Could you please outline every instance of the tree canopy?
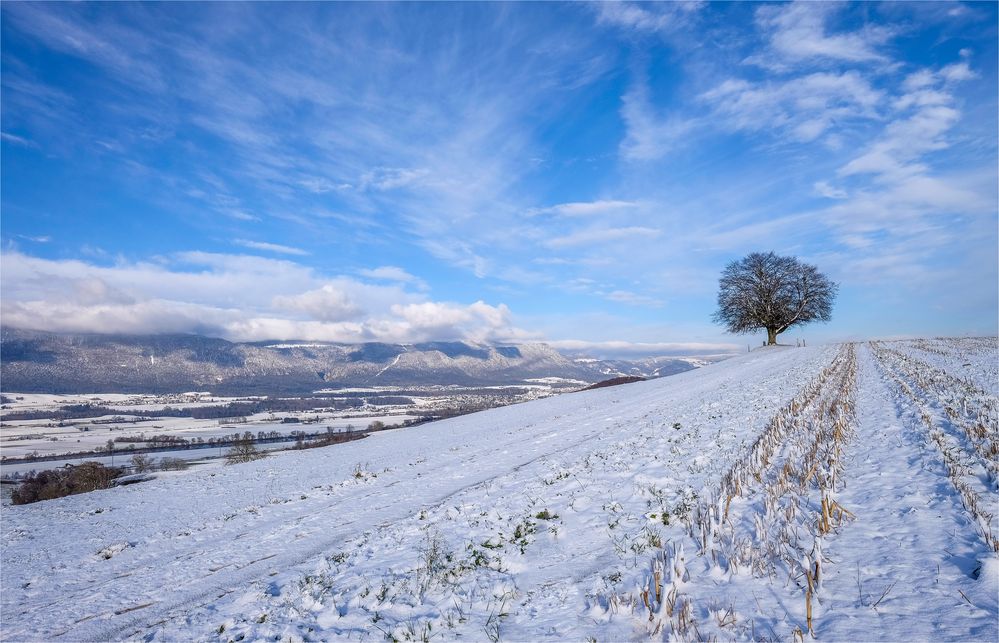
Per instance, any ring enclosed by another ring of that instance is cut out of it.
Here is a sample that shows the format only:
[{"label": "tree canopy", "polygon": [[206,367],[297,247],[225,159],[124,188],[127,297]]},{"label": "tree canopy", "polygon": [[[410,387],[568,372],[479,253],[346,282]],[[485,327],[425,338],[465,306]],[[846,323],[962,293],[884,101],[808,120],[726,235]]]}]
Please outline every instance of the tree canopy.
[{"label": "tree canopy", "polygon": [[768,330],[768,344],[776,344],[776,336],[793,326],[815,321],[830,321],[832,305],[838,290],[838,285],[819,272],[815,266],[803,263],[794,257],[779,256],[772,252],[761,253],[757,252],[728,264],[722,273],[718,297],[718,308],[713,317],[716,322],[724,324],[730,333],[747,333],[762,329]]}]

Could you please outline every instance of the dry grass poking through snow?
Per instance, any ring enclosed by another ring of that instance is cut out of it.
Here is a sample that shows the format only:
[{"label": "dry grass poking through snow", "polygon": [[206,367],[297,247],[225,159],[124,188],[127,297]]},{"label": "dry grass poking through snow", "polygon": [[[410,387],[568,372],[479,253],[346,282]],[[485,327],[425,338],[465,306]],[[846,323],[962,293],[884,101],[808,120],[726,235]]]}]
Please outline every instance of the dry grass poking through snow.
[{"label": "dry grass poking through snow", "polygon": [[[845,444],[851,439],[857,366],[855,346],[844,345],[833,361],[786,406],[779,410],[748,452],[731,467],[713,494],[699,502],[688,524],[688,535],[697,542],[698,554],[709,559],[714,574],[736,574],[743,569],[763,578],[784,575],[800,588],[807,616],[794,635],[798,637],[813,630],[812,604],[817,593],[821,592],[826,562],[822,554],[823,539],[853,515],[836,501],[838,478],[842,471],[842,454]],[[641,605],[647,611],[650,634],[684,640],[704,638],[694,617],[693,598],[684,592],[684,586],[691,582],[683,545],[672,545],[660,551],[652,561],[638,600],[629,595],[616,600]],[[718,628],[734,635],[745,635],[733,610],[712,609]]]},{"label": "dry grass poking through snow", "polygon": [[[847,613],[829,610],[829,606],[844,607],[841,580],[833,590],[823,587],[828,578],[852,575],[852,566],[841,569],[842,555],[830,558],[823,551],[835,546],[861,513],[864,531],[897,517],[877,513],[891,504],[849,507],[839,501],[848,481],[844,453],[857,453],[856,437],[860,424],[855,411],[859,388],[857,346],[845,344],[832,362],[787,405],[779,410],[749,449],[729,469],[713,492],[702,495],[688,523],[687,549],[675,539],[650,561],[648,571],[636,594],[619,596],[618,601],[645,615],[650,636],[673,640],[755,639],[804,639],[816,637],[816,630],[835,631]],[[867,365],[885,373],[885,394],[896,396],[896,408],[886,412],[899,419],[900,425],[884,425],[889,430],[902,430],[911,408],[915,427],[923,426],[927,453],[939,452],[947,475],[988,549],[999,552],[999,525],[994,510],[999,483],[999,402],[980,375],[983,353],[995,352],[994,344],[968,340],[937,340],[930,342],[886,344],[873,342]],[[905,603],[892,602],[897,579],[888,574],[882,591],[865,600],[861,586],[858,605],[864,608],[894,613]],[[770,618],[754,592],[755,604],[737,596],[755,588],[769,595],[768,603],[784,612],[784,617]],[[983,558],[970,574],[976,582],[989,584],[995,559]],[[978,618],[990,602],[973,601],[956,589]],[[907,349],[939,356],[946,369],[910,354]],[[973,367],[967,377],[957,376],[956,364]],[[858,588],[863,554],[858,552]]]},{"label": "dry grass poking through snow", "polygon": [[[970,381],[959,379],[919,359],[881,343],[872,343],[871,347],[883,370],[893,382],[898,392],[914,404],[930,439],[942,456],[951,482],[959,493],[965,506],[974,517],[982,536],[993,550],[999,552],[999,518],[994,512],[995,500],[992,494],[999,489],[999,400]],[[927,345],[918,345],[923,350],[927,350]]]}]

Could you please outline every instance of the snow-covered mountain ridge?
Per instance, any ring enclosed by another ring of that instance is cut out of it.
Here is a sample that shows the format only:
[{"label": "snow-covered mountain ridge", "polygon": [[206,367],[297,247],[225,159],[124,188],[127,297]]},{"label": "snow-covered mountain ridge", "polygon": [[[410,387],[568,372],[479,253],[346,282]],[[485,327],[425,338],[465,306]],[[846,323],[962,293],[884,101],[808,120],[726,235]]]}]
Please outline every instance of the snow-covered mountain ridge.
[{"label": "snow-covered mountain ridge", "polygon": [[144,484],[4,509],[0,550],[3,574],[3,640],[284,640],[465,638],[471,640],[597,640],[795,638],[812,630],[819,640],[996,640],[999,564],[988,540],[996,520],[967,504],[975,496],[980,510],[995,506],[995,479],[979,453],[996,437],[996,340],[941,341],[766,349],[672,377],[560,396],[380,434],[337,447],[277,455],[252,463],[164,477]]},{"label": "snow-covered mountain ridge", "polygon": [[196,390],[235,394],[307,393],[332,386],[413,386],[451,384],[463,386],[513,384],[536,378],[555,377],[589,383],[622,374],[658,377],[699,367],[687,358],[659,358],[647,362],[573,362],[546,344],[489,345],[464,342],[428,342],[419,344],[284,342],[237,343],[192,335],[163,335],[145,336],[56,334],[5,328],[0,335],[0,362],[4,391],[60,393],[117,392],[167,393]]}]

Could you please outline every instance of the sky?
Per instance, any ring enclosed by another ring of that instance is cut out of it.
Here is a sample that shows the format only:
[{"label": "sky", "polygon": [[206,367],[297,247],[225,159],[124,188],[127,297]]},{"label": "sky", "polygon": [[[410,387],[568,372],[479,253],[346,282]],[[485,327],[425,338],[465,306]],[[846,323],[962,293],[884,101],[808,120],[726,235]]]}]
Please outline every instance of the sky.
[{"label": "sky", "polygon": [[813,264],[841,286],[831,322],[788,330],[780,339],[819,342],[884,337],[999,333],[999,204],[997,180],[997,3],[557,3],[251,3],[6,3],[1,10],[0,319],[4,326],[68,332],[160,333],[193,332],[236,340],[549,342],[560,349],[605,356],[743,350],[766,334],[734,336],[712,322],[721,270],[752,251],[774,251]]}]

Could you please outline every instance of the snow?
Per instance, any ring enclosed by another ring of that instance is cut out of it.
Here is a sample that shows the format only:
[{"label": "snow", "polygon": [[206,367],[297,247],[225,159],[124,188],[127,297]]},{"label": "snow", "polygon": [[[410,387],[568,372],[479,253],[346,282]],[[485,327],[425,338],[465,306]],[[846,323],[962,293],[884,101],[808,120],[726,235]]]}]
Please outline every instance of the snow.
[{"label": "snow", "polygon": [[3,407],[12,411],[29,410],[56,410],[61,406],[92,403],[128,411],[158,410],[168,406],[202,407],[223,405],[235,401],[260,399],[254,396],[234,397],[214,396],[207,392],[189,392],[172,395],[146,394],[97,393],[79,394],[57,394],[19,393],[7,392],[6,396],[16,401]]},{"label": "snow", "polygon": [[373,379],[378,377],[394,366],[396,366],[400,360],[403,354],[400,354],[395,357],[391,363],[387,365],[376,373],[372,378]]},{"label": "snow", "polygon": [[[400,424],[420,417],[412,414],[391,414],[358,416],[349,414],[341,418],[327,418],[319,422],[282,423],[268,420],[273,414],[265,412],[249,416],[250,422],[219,424],[219,420],[197,420],[189,418],[159,418],[124,426],[87,424],[94,419],[88,419],[82,423],[90,427],[87,432],[80,432],[76,426],[40,428],[22,423],[12,430],[6,430],[2,441],[3,455],[12,458],[25,456],[35,452],[47,456],[66,455],[66,458],[23,462],[0,462],[0,474],[10,475],[60,467],[67,463],[76,464],[82,461],[96,461],[106,465],[127,463],[133,454],[129,448],[132,443],[118,442],[114,455],[91,454],[74,456],[70,454],[104,447],[108,439],[124,436],[136,436],[144,432],[148,435],[168,435],[186,439],[228,438],[234,434],[249,431],[255,435],[259,432],[289,435],[299,432],[322,433],[329,429],[338,432],[366,429],[371,423],[380,422],[386,425]],[[165,457],[189,460],[199,460],[219,456],[229,447],[203,447],[152,452],[146,455],[157,460]],[[287,449],[293,446],[293,442],[258,443],[259,450]],[[287,415],[308,419],[307,414],[289,413]],[[137,449],[146,443],[133,443]],[[40,420],[46,424],[51,424],[51,420]]]},{"label": "snow", "polygon": [[[927,446],[919,428],[897,417],[889,384],[865,353],[857,410],[861,431],[847,467],[849,484],[839,498],[845,506],[859,508],[879,520],[861,520],[831,541],[825,552],[831,560],[845,560],[863,551],[859,566],[853,570],[839,563],[825,581],[830,598],[823,608],[827,613],[850,612],[853,606],[875,603],[886,588],[893,587],[876,609],[854,609],[850,619],[825,619],[816,632],[821,640],[856,640],[871,632],[878,632],[878,639],[903,640],[966,638],[995,640],[997,607],[996,592],[979,592],[972,576],[984,552],[972,519],[962,510],[960,498],[940,482],[947,480],[943,464]],[[957,590],[962,589],[969,597],[975,595],[976,607],[969,604]],[[960,629],[955,629],[955,616],[960,617]]]},{"label": "snow", "polygon": [[[971,417],[946,413],[961,396],[928,387],[952,382],[939,378],[919,385],[884,348],[922,359],[918,346],[901,343],[851,347],[769,348],[667,378],[554,397],[404,429],[376,433],[364,440],[305,452],[278,453],[252,463],[172,473],[148,482],[2,510],[2,640],[280,640],[465,638],[469,640],[771,638],[809,637],[802,569],[820,563],[823,572],[812,593],[812,628],[819,640],[997,640],[999,564],[984,534],[991,522],[973,515],[953,479],[980,498],[979,510],[996,507],[996,489],[975,449],[998,433],[958,440]],[[933,367],[975,383],[967,408],[988,420],[998,387],[985,370],[998,358],[995,343],[942,340]],[[813,516],[820,499],[850,511],[820,535]],[[941,430],[965,463],[955,474],[929,433]],[[785,474],[815,457],[814,442],[824,458],[805,477]],[[781,552],[768,537],[779,525],[789,537]],[[746,473],[738,494],[725,498],[734,474]],[[767,494],[777,485],[785,492],[776,502]],[[752,526],[766,522],[762,541]]]},{"label": "snow", "polygon": [[290,348],[323,348],[328,347],[332,344],[326,343],[303,343],[279,343],[266,345],[265,348],[285,349]]},{"label": "snow", "polygon": [[582,380],[560,377],[545,377],[541,378],[529,378],[524,380],[527,382],[552,385],[553,384],[570,384],[580,386],[585,386],[590,383]]}]

